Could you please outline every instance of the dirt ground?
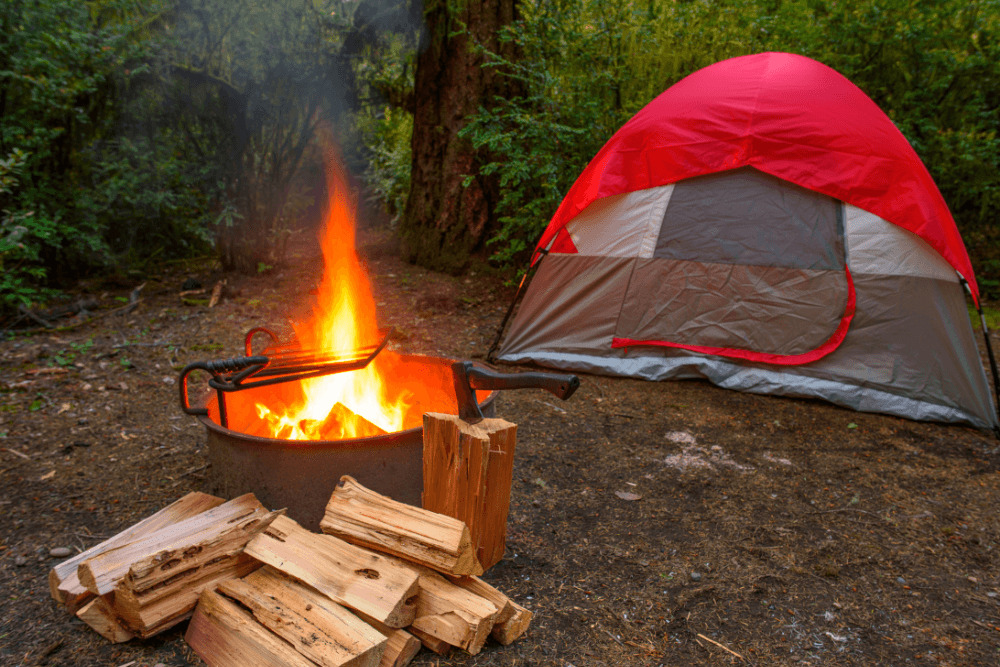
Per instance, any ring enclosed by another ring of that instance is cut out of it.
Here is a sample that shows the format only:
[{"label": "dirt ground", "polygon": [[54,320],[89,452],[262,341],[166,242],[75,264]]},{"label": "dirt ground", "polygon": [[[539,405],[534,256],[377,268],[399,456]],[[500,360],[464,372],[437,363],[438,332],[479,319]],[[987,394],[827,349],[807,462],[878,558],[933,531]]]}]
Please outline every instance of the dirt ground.
[{"label": "dirt ground", "polygon": [[[583,666],[592,665],[1000,665],[1000,441],[977,430],[857,413],[818,402],[741,394],[694,381],[653,383],[583,375],[581,389],[566,403],[540,391],[506,392],[496,412],[519,426],[507,555],[485,577],[537,615],[527,635],[509,648],[490,644],[479,656],[420,654],[414,665]],[[177,370],[188,362],[238,355],[247,328],[284,321],[292,305],[304,303],[319,274],[319,259],[304,251],[290,267],[251,278],[220,274],[211,261],[167,265],[158,273],[80,286],[79,294],[96,300],[90,321],[68,328],[13,335],[0,340],[0,563],[0,665],[155,666],[203,665],[183,642],[184,624],[154,639],[113,646],[65,612],[48,596],[47,573],[60,559],[50,556],[51,548],[86,549],[192,490],[210,491],[203,427],[177,407]],[[406,351],[462,358],[483,358],[512,292],[491,276],[448,277],[403,264],[384,235],[374,234],[362,246],[377,293],[381,324],[396,328],[395,346]],[[206,294],[181,296],[186,280],[196,280],[208,290],[221,278],[229,280],[223,300],[210,310]],[[143,282],[139,305],[128,309],[129,296]]]}]

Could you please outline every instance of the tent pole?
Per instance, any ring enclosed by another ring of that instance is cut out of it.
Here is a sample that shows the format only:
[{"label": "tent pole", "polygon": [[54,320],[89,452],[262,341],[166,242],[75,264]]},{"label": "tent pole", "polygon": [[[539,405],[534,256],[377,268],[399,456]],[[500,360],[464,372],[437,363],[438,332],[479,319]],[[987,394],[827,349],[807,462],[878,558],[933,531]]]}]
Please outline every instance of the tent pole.
[{"label": "tent pole", "polygon": [[[528,276],[532,269],[530,266],[522,278],[512,300],[498,329],[486,356],[486,360],[490,363],[496,363],[495,355],[504,331],[517,303],[522,295]],[[540,256],[539,263],[548,253],[547,249],[539,249]]]},{"label": "tent pole", "polygon": [[989,332],[984,312],[978,298],[973,297],[970,286],[963,276],[959,276],[960,283],[973,299],[973,303],[979,315],[993,381],[994,389],[994,405],[997,417],[997,425],[994,426],[993,431],[996,437],[1000,440],[1000,375],[990,339]]},{"label": "tent pole", "polygon": [[1000,439],[1000,373],[998,369],[997,363],[991,343],[986,318],[981,307],[977,302],[977,310],[979,314],[989,362],[991,369],[994,385],[995,404],[998,418],[998,425],[994,427],[994,433]]}]

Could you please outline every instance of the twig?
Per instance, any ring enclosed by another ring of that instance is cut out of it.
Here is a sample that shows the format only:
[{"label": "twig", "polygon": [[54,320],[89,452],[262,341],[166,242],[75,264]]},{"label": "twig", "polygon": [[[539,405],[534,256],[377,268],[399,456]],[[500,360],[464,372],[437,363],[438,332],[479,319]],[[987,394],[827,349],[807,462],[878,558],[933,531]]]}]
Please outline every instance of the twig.
[{"label": "twig", "polygon": [[988,625],[986,624],[973,619],[971,622],[976,625],[984,628],[996,631],[1000,631],[997,627]]},{"label": "twig", "polygon": [[10,448],[4,447],[3,450],[13,454],[22,458],[26,460],[30,460],[30,456],[16,450]]},{"label": "twig", "polygon": [[209,467],[210,463],[204,465],[193,468],[179,475],[174,483],[171,487],[174,487],[181,483],[182,478],[192,474],[196,473]]},{"label": "twig", "polygon": [[114,535],[106,535],[90,534],[73,532],[69,534],[79,537],[90,539],[107,540]]},{"label": "twig", "polygon": [[60,648],[63,643],[63,639],[60,638],[53,642],[48,646],[35,658],[34,663],[36,665],[41,665],[46,659],[50,655]]},{"label": "twig", "polygon": [[746,659],[740,654],[727,647],[720,643],[715,641],[704,635],[700,633],[697,633],[697,637],[701,638],[720,648],[724,650],[743,661]]},{"label": "twig", "polygon": [[52,329],[54,325],[33,312],[22,305],[19,310],[22,315],[40,325],[46,329]]},{"label": "twig", "polygon": [[179,343],[165,342],[125,342],[125,343],[114,345],[112,349],[118,349],[130,347],[180,347]]},{"label": "twig", "polygon": [[611,632],[605,629],[606,630],[603,630],[612,640],[616,642],[620,645],[623,645],[623,642],[619,639],[614,636]]},{"label": "twig", "polygon": [[537,402],[548,406],[553,409],[561,413],[566,414],[567,412],[566,410],[546,401],[538,399],[533,399]]},{"label": "twig", "polygon": [[821,510],[810,512],[809,514],[815,515],[831,513],[846,512],[856,512],[872,516],[884,520],[880,515],[862,509],[849,507],[843,507],[845,508],[840,508],[828,510]]}]

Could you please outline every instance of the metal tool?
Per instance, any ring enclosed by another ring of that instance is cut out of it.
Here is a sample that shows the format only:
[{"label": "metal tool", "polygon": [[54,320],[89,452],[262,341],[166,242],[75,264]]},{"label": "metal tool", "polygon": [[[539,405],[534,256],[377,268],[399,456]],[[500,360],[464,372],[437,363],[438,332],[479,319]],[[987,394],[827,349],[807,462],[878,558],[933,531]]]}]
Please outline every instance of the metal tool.
[{"label": "metal tool", "polygon": [[564,400],[568,399],[580,385],[580,379],[576,375],[535,372],[517,373],[502,373],[475,366],[472,362],[464,361],[451,364],[460,418],[471,424],[481,422],[484,417],[476,400],[474,390],[500,390],[530,388],[542,388]]},{"label": "metal tool", "polygon": [[[192,415],[208,415],[208,409],[191,407],[188,392],[188,377],[193,371],[200,370],[208,372],[211,376],[208,383],[217,393],[221,426],[229,428],[224,394],[251,388],[318,377],[338,373],[358,370],[367,366],[387,345],[391,331],[387,329],[379,332],[380,339],[378,343],[360,349],[347,351],[314,351],[304,350],[291,343],[282,344],[275,333],[263,327],[257,327],[248,332],[245,339],[246,356],[188,364],[181,372],[179,385],[181,406],[185,413]],[[257,355],[252,355],[252,337],[262,332],[271,338],[272,344]]]}]

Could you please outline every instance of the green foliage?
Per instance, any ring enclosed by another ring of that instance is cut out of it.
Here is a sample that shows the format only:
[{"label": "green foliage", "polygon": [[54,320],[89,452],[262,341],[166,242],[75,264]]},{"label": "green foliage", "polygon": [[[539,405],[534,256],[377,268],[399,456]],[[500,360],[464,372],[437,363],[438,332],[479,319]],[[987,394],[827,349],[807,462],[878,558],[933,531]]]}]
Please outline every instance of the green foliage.
[{"label": "green foliage", "polygon": [[[0,282],[0,308],[27,304],[51,293],[44,285],[50,274],[101,261],[106,250],[100,227],[77,210],[74,192],[85,186],[92,166],[82,154],[86,147],[111,129],[111,118],[104,112],[120,69],[138,52],[126,39],[127,24],[105,24],[93,16],[86,4],[61,0],[9,0],[0,11],[0,197],[3,213],[0,252],[4,275]],[[109,7],[122,3],[104,2]]]},{"label": "green foliage", "polygon": [[384,203],[386,210],[392,218],[393,223],[397,222],[404,209],[410,186],[412,116],[404,110],[385,106],[379,119],[361,119],[360,128],[369,159],[365,173],[366,181],[374,196]]}]

